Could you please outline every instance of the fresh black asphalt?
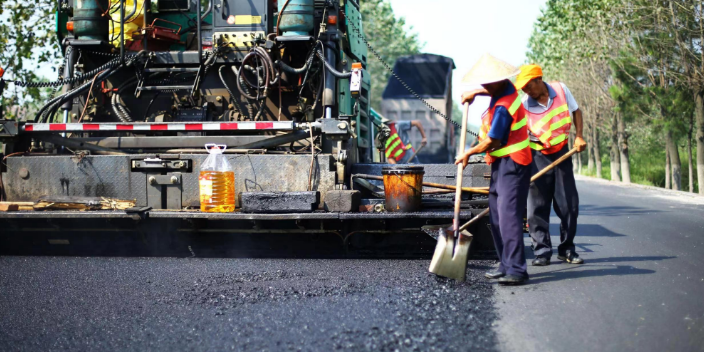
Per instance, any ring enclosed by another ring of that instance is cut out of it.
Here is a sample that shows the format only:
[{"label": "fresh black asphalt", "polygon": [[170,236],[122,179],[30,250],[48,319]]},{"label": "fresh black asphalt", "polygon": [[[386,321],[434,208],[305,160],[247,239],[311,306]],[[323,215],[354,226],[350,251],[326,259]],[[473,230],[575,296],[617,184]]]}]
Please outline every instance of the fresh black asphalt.
[{"label": "fresh black asphalt", "polygon": [[489,261],[471,261],[466,284],[440,279],[426,272],[429,260],[352,259],[144,258],[96,257],[0,256],[0,351],[95,350],[325,351],[334,350],[368,351],[704,351],[704,220],[704,202],[699,198],[580,179],[581,210],[577,248],[587,263],[580,267],[557,262],[545,268],[529,267],[531,283],[520,287],[499,287],[481,277],[494,264]]},{"label": "fresh black asphalt", "polygon": [[0,345],[4,351],[89,350],[148,350],[171,351],[182,350],[297,351],[366,350],[370,351],[493,350],[497,343],[491,324],[496,319],[491,286],[480,276],[492,262],[474,262],[470,268],[468,282],[462,283],[437,278],[427,272],[428,260],[352,260],[112,258],[28,257],[0,257]]}]

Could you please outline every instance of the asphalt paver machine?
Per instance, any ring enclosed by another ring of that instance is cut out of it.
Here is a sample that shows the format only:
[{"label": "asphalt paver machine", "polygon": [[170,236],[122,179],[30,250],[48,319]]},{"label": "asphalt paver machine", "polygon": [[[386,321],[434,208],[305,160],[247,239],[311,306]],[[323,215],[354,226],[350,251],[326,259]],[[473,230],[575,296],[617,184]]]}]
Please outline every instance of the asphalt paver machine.
[{"label": "asphalt paver machine", "polygon": [[[423,209],[418,212],[399,212],[384,208],[382,182],[354,176],[358,174],[381,175],[384,143],[389,131],[370,111],[369,47],[363,35],[360,8],[355,0],[58,0],[57,33],[64,59],[57,82],[4,81],[5,85],[54,88],[55,94],[27,121],[0,119],[2,154],[0,194],[4,203],[36,202],[45,197],[134,200],[134,207],[124,210],[73,211],[69,210],[40,211],[34,210],[0,212],[1,239],[7,248],[19,248],[20,244],[47,245],[62,244],[62,233],[84,233],[93,236],[153,236],[159,240],[143,240],[146,245],[171,244],[175,238],[211,234],[304,233],[334,236],[347,246],[357,243],[377,244],[390,234],[423,236],[420,226],[446,223],[452,216],[452,192],[424,186]],[[199,210],[198,169],[207,156],[206,143],[227,145],[226,155],[235,172],[237,211],[229,213],[204,213]],[[425,181],[454,186],[454,165],[423,165]],[[479,161],[465,170],[464,186],[485,187],[489,183],[487,167]],[[467,194],[461,215],[467,219],[487,208],[486,199]],[[475,240],[477,253],[492,248],[488,228],[482,222],[484,239]],[[432,253],[432,238],[426,252]]]}]

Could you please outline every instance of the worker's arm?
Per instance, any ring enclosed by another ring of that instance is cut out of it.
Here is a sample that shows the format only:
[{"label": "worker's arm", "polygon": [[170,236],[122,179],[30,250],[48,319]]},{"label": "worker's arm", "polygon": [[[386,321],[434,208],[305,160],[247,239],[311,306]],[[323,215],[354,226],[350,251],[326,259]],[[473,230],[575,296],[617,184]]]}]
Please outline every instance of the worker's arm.
[{"label": "worker's arm", "polygon": [[486,138],[477,145],[473,147],[468,151],[463,154],[457,158],[455,164],[458,164],[462,163],[464,168],[467,166],[469,158],[473,155],[497,149],[501,146],[501,141],[497,139],[491,138]]},{"label": "worker's arm", "polygon": [[388,159],[387,157],[387,162],[390,164],[397,164],[396,160],[394,159],[389,157]]},{"label": "worker's arm", "polygon": [[572,114],[573,118],[573,123],[576,129],[576,136],[574,143],[574,147],[580,152],[586,150],[587,145],[583,137],[583,118],[582,113],[574,97],[569,89],[565,84],[561,83],[565,96],[569,110]]},{"label": "worker's arm", "polygon": [[483,96],[490,96],[490,94],[486,89],[482,88],[483,89],[479,89],[465,92],[462,95],[462,104],[472,104],[476,96],[480,95]]},{"label": "worker's arm", "polygon": [[490,130],[489,131],[486,138],[480,141],[478,145],[471,147],[469,151],[466,152],[457,158],[456,164],[462,163],[464,168],[467,166],[469,157],[472,155],[489,151],[489,152],[500,148],[507,143],[513,119],[506,108],[502,106],[495,107],[495,109]]},{"label": "worker's arm", "polygon": [[427,139],[426,134],[423,127],[421,122],[418,120],[415,120],[411,121],[412,126],[415,126],[419,131],[422,137],[421,145],[424,146],[427,144]]},{"label": "worker's arm", "polygon": [[578,149],[579,152],[586,150],[587,144],[583,138],[583,119],[581,110],[577,108],[577,110],[573,112],[574,118],[574,123],[576,130],[576,137],[574,143],[574,147]]}]

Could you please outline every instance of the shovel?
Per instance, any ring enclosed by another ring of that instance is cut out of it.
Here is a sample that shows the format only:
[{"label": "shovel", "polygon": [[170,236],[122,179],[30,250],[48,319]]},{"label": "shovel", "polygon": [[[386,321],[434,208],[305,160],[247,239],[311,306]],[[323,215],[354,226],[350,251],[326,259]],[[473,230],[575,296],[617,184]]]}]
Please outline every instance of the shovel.
[{"label": "shovel", "polygon": [[[446,225],[436,226],[427,226],[423,227],[423,231],[430,234],[438,234],[438,241],[436,247],[429,269],[429,271],[437,275],[446,277],[461,281],[465,280],[468,253],[473,235],[467,231],[468,228],[489,213],[490,209],[486,209],[466,223],[458,228],[459,216],[459,204],[461,192],[457,192],[455,203],[455,212],[452,228]],[[579,151],[574,148],[531,177],[531,183]],[[459,182],[457,188],[461,187],[461,171],[462,164],[460,164],[458,176]],[[463,135],[460,141],[464,141]]]},{"label": "shovel", "polygon": [[[437,275],[455,279],[459,281],[465,281],[467,257],[472,238],[471,236],[460,236],[460,229],[459,222],[460,218],[463,172],[464,167],[461,162],[457,167],[454,215],[452,228],[447,230],[441,229],[435,251],[430,266],[429,271]],[[465,103],[465,108],[463,112],[462,129],[460,137],[461,156],[466,148],[466,135],[469,105]]]},{"label": "shovel", "polygon": [[421,145],[418,149],[414,150],[413,155],[412,153],[411,157],[408,159],[410,163],[420,151],[421,150],[425,147],[424,146],[422,143]]}]

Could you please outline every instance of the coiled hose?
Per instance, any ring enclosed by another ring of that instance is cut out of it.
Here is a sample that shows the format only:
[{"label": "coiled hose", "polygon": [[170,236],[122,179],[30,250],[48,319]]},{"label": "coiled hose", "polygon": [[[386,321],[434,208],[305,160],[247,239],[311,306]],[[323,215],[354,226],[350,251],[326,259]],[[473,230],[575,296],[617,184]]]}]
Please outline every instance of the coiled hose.
[{"label": "coiled hose", "polygon": [[131,122],[133,121],[129,113],[122,104],[120,100],[121,99],[120,94],[123,90],[129,87],[138,83],[138,78],[135,77],[128,80],[121,85],[112,95],[111,99],[111,103],[112,109],[118,119],[122,122]]},{"label": "coiled hose", "polygon": [[[231,68],[236,77],[236,78],[238,82],[239,83],[243,84],[243,90],[249,95],[249,91],[244,84],[243,79],[240,75],[241,68],[238,71],[237,67],[233,65]],[[254,116],[252,105],[248,103],[247,106],[247,111],[248,113],[247,118],[251,119],[252,116]]]},{"label": "coiled hose", "polygon": [[[263,65],[264,77],[264,84],[262,88],[259,83],[261,82],[251,83],[243,74],[243,69],[237,70],[237,85],[238,89],[242,95],[251,100],[262,100],[266,98],[271,81],[269,80],[275,73],[272,61],[268,54],[261,48],[258,47],[251,50],[243,59],[241,65],[242,67],[246,66],[249,61],[256,59],[260,59]],[[263,95],[254,96],[245,91],[243,87],[243,83],[258,91],[262,89],[264,90]],[[256,69],[257,65],[251,66]]]},{"label": "coiled hose", "polygon": [[[229,95],[235,108],[240,114],[240,115],[244,116],[243,112],[240,106],[239,107],[239,102],[236,100],[232,90],[230,88],[225,79],[224,80],[223,70],[225,67],[223,64],[218,70],[218,74],[221,81]],[[245,116],[249,118],[251,116]]]},{"label": "coiled hose", "polygon": [[[72,84],[86,80],[90,79],[100,72],[117,66],[120,64],[119,57],[107,62],[99,67],[92,70],[83,74],[77,75],[73,77],[61,79],[56,81],[48,82],[26,82],[17,80],[11,82],[18,86],[22,87],[37,88],[50,87],[54,87],[61,86],[67,84]],[[131,55],[130,58],[135,56]]]},{"label": "coiled hose", "polygon": [[[91,86],[92,82],[85,82],[80,86],[62,95],[52,99],[42,107],[35,117],[35,122],[43,122],[51,116],[53,116],[58,109],[63,103],[81,93]],[[88,77],[88,74],[93,73],[93,76],[97,76],[93,81],[97,84],[124,66],[119,63],[119,58],[117,58],[93,70],[88,73],[68,79],[61,80],[66,82],[71,81],[76,82],[79,77]],[[129,60],[125,62],[126,67],[132,65],[137,58],[146,53],[144,50],[136,54],[128,56]],[[103,71],[99,69],[104,68]]]},{"label": "coiled hose", "polygon": [[[55,114],[59,107],[68,100],[74,97],[89,88],[92,82],[86,82],[68,92],[49,101],[37,114],[34,121],[44,123],[47,119]],[[100,82],[123,66],[120,66],[116,68],[110,68],[99,74],[95,81]]]}]

